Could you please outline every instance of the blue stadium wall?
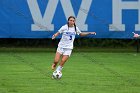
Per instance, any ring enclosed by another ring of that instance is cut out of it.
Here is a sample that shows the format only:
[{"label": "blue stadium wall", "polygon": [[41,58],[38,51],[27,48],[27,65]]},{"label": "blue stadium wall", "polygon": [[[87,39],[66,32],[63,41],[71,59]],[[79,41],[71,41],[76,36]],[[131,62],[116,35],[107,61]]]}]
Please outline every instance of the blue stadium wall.
[{"label": "blue stadium wall", "polygon": [[87,36],[90,38],[116,38],[127,39],[131,39],[133,36],[132,32],[140,33],[140,0],[0,0],[0,38],[51,38],[54,33],[56,33],[61,26],[67,23],[67,18],[71,15],[75,16],[77,18],[76,21],[77,26],[84,32],[90,32],[94,31],[97,32],[97,36]]}]

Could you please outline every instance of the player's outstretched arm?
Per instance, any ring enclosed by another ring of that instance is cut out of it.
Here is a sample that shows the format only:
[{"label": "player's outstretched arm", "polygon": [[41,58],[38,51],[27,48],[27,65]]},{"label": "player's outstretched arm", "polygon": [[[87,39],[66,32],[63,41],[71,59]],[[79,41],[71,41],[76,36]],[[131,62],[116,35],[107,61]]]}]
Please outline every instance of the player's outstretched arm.
[{"label": "player's outstretched arm", "polygon": [[52,40],[53,40],[61,33],[58,32],[56,33],[52,36]]},{"label": "player's outstretched arm", "polygon": [[83,32],[79,34],[81,35],[79,36],[83,36],[92,35],[96,35],[96,32]]}]

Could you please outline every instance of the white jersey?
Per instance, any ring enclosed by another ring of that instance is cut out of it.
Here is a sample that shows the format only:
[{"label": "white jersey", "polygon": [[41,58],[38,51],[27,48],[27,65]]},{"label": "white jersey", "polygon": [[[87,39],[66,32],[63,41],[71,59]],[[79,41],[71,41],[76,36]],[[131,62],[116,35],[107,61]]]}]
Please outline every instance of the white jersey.
[{"label": "white jersey", "polygon": [[75,32],[75,27],[69,27],[69,29],[67,24],[63,26],[57,31],[60,33],[62,33],[62,37],[58,45],[58,47],[66,48],[71,49],[73,49],[73,44],[75,37],[76,33],[77,34],[79,35],[81,32],[78,27],[76,27],[76,31]]}]

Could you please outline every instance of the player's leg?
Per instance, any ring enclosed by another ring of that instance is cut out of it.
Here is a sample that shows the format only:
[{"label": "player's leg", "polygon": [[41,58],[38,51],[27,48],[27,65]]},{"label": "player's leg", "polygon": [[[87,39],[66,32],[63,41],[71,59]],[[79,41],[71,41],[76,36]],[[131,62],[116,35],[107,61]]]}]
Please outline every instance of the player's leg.
[{"label": "player's leg", "polygon": [[67,60],[68,60],[69,56],[67,55],[63,55],[60,63],[60,65],[62,68]]},{"label": "player's leg", "polygon": [[64,49],[64,50],[60,64],[57,68],[56,70],[62,71],[62,69],[64,65],[70,56],[72,51],[72,49]]},{"label": "player's leg", "polygon": [[63,54],[63,48],[59,47],[58,46],[57,51],[54,59],[54,63],[52,65],[52,70],[54,70],[58,63],[62,54]]},{"label": "player's leg", "polygon": [[70,55],[63,55],[60,63],[56,70],[62,71],[62,69],[66,61],[68,60],[69,56]]},{"label": "player's leg", "polygon": [[52,65],[52,70],[54,70],[58,63],[60,59],[61,55],[59,52],[56,52],[54,60],[54,63]]}]

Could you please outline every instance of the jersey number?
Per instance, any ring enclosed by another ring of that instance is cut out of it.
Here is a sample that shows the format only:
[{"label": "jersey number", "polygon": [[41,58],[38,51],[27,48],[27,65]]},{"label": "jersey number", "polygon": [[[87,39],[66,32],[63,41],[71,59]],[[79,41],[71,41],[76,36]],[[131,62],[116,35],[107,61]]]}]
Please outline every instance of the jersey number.
[{"label": "jersey number", "polygon": [[71,35],[69,40],[72,40],[72,36]]}]

